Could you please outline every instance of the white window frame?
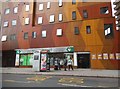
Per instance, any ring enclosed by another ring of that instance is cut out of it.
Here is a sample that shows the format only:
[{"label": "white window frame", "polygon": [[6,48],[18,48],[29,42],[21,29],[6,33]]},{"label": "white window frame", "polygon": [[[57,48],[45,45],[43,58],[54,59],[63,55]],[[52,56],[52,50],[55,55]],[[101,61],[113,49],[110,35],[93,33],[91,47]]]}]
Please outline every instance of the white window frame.
[{"label": "white window frame", "polygon": [[38,24],[42,24],[43,22],[43,17],[38,17]]},{"label": "white window frame", "polygon": [[50,9],[50,6],[51,2],[47,2],[47,9]]},{"label": "white window frame", "polygon": [[55,15],[50,15],[49,23],[50,22],[54,22],[55,20]]},{"label": "white window frame", "polygon": [[42,11],[43,9],[43,4],[41,2],[39,5],[39,10]]},{"label": "white window frame", "polygon": [[10,8],[6,8],[8,9],[5,9],[5,14],[9,14],[10,12]]},{"label": "white window frame", "polygon": [[17,20],[12,20],[12,26],[18,25],[17,24]]},{"label": "white window frame", "polygon": [[18,7],[14,7],[14,13],[18,13]]},{"label": "white window frame", "polygon": [[29,11],[30,9],[30,5],[26,4],[28,5],[25,5],[25,11]]},{"label": "white window frame", "polygon": [[59,7],[61,7],[63,4],[62,0],[58,0]]},{"label": "white window frame", "polygon": [[47,31],[45,30],[42,31],[42,36],[43,38],[47,37]]},{"label": "white window frame", "polygon": [[29,25],[30,21],[30,18],[25,18],[25,25]]},{"label": "white window frame", "polygon": [[7,21],[4,22],[4,27],[8,27],[9,22]]},{"label": "white window frame", "polygon": [[62,29],[58,28],[60,29],[57,29],[56,35],[58,36],[62,36]]},{"label": "white window frame", "polygon": [[2,43],[3,42],[7,41],[7,35],[3,35],[1,39]]},{"label": "white window frame", "polygon": [[63,15],[61,14],[60,13],[58,17],[59,21],[59,22],[63,20]]}]

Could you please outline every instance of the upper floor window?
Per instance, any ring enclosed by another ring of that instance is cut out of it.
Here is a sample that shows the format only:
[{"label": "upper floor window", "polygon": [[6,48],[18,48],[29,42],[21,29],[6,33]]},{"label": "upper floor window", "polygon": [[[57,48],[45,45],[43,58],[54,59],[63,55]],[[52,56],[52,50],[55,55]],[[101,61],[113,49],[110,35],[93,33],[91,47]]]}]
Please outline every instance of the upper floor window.
[{"label": "upper floor window", "polygon": [[37,36],[37,32],[32,32],[32,38],[36,38]]},{"label": "upper floor window", "polygon": [[25,11],[29,11],[30,9],[30,5],[26,5],[25,7]]},{"label": "upper floor window", "polygon": [[58,0],[59,7],[61,7],[63,4],[62,0]]},{"label": "upper floor window", "polygon": [[79,35],[79,28],[77,27],[74,28],[74,33],[75,35]]},{"label": "upper floor window", "polygon": [[72,0],[72,4],[76,4],[76,0]]},{"label": "upper floor window", "polygon": [[91,34],[91,27],[90,26],[86,26],[86,32],[87,34]]},{"label": "upper floor window", "polygon": [[76,18],[76,11],[73,11],[72,14],[72,20],[75,20]]},{"label": "upper floor window", "polygon": [[15,7],[14,9],[14,13],[18,13],[18,7]]},{"label": "upper floor window", "polygon": [[58,36],[62,36],[62,29],[57,29],[56,35]]},{"label": "upper floor window", "polygon": [[43,18],[42,17],[38,17],[38,24],[42,24],[43,20]]},{"label": "upper floor window", "polygon": [[39,4],[39,9],[40,11],[43,10],[43,4]]},{"label": "upper floor window", "polygon": [[7,41],[7,35],[3,35],[1,39],[2,42]]},{"label": "upper floor window", "polygon": [[30,19],[29,18],[25,18],[25,25],[28,25],[30,21]]},{"label": "upper floor window", "polygon": [[109,12],[108,7],[101,7],[100,9],[100,13],[103,14],[109,14]]},{"label": "upper floor window", "polygon": [[60,22],[61,21],[63,20],[63,15],[61,14],[60,13],[58,18]]},{"label": "upper floor window", "polygon": [[46,37],[47,36],[46,31],[42,31],[42,37]]},{"label": "upper floor window", "polygon": [[28,32],[25,32],[24,35],[24,39],[28,39]]},{"label": "upper floor window", "polygon": [[8,21],[5,21],[4,23],[4,27],[8,27],[8,23],[9,25]]},{"label": "upper floor window", "polygon": [[15,34],[11,34],[13,35],[10,35],[10,40],[15,40],[16,39],[16,35]]},{"label": "upper floor window", "polygon": [[47,2],[47,9],[51,8],[50,7],[50,2]]},{"label": "upper floor window", "polygon": [[83,10],[83,16],[84,18],[88,18],[88,14],[87,10]]},{"label": "upper floor window", "polygon": [[12,20],[12,26],[15,26],[17,24],[17,20]]},{"label": "upper floor window", "polygon": [[5,14],[9,14],[10,12],[10,8],[6,8],[8,9],[5,9]]},{"label": "upper floor window", "polygon": [[49,22],[54,22],[55,20],[55,16],[54,15],[50,15],[50,19]]},{"label": "upper floor window", "polygon": [[112,38],[113,36],[113,24],[104,24],[104,28],[105,38]]}]

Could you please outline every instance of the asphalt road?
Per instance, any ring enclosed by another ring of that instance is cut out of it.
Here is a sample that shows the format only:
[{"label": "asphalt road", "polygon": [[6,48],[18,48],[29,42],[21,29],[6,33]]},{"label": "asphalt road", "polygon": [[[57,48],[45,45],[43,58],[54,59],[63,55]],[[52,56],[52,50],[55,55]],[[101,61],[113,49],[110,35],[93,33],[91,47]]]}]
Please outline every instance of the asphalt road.
[{"label": "asphalt road", "polygon": [[26,75],[10,74],[3,74],[2,77],[2,87],[94,87],[103,88],[107,88],[109,89],[111,87],[118,87],[119,83],[118,85],[118,79],[116,78],[104,78],[88,77],[81,77],[65,76],[52,76],[36,75]]}]

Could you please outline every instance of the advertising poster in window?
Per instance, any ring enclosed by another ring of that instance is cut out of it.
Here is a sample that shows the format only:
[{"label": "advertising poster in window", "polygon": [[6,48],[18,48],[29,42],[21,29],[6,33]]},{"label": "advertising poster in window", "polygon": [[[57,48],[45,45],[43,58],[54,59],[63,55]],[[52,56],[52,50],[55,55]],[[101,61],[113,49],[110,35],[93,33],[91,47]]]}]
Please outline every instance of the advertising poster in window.
[{"label": "advertising poster in window", "polygon": [[120,53],[116,53],[116,60],[120,60]]},{"label": "advertising poster in window", "polygon": [[108,60],[108,54],[107,53],[103,53],[103,58],[104,60]]},{"label": "advertising poster in window", "polygon": [[41,54],[41,69],[42,71],[46,71],[46,64],[47,58],[47,54]]},{"label": "advertising poster in window", "polygon": [[95,60],[96,58],[96,54],[92,54],[92,59]]},{"label": "advertising poster in window", "polygon": [[98,54],[98,59],[101,60],[102,58],[102,54]]},{"label": "advertising poster in window", "polygon": [[114,53],[110,53],[109,57],[110,57],[111,60],[114,60],[115,58]]}]

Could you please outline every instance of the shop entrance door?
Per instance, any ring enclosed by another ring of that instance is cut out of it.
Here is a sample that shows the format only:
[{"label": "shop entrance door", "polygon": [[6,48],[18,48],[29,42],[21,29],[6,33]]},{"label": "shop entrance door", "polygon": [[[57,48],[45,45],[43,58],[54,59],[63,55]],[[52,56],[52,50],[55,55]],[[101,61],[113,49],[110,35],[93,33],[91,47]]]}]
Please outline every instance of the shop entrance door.
[{"label": "shop entrance door", "polygon": [[78,66],[76,67],[81,68],[90,68],[90,54],[77,54],[77,64]]}]

